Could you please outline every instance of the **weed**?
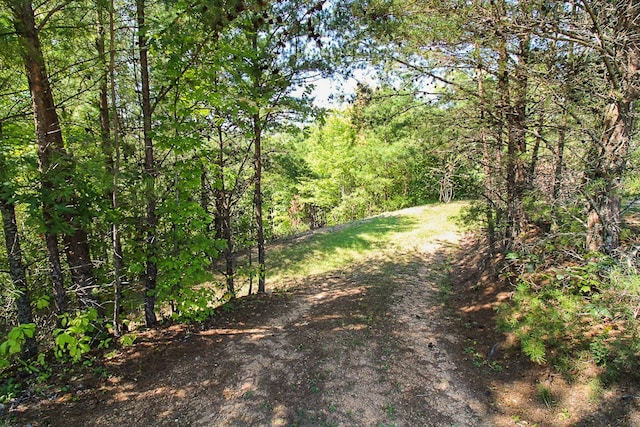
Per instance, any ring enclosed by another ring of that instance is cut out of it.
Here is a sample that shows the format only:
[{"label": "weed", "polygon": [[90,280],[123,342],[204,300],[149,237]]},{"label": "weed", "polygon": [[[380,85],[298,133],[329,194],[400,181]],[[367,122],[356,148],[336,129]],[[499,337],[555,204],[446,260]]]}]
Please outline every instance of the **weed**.
[{"label": "weed", "polygon": [[120,337],[119,341],[123,348],[124,347],[128,347],[133,345],[137,337],[136,334],[130,333],[124,335]]},{"label": "weed", "polygon": [[11,358],[19,353],[26,342],[28,338],[33,338],[35,333],[36,326],[35,323],[29,323],[27,324],[22,324],[15,327],[9,332],[5,341],[0,343],[0,369],[10,366],[11,362]]},{"label": "weed", "polygon": [[264,402],[259,406],[264,410],[271,410],[272,408],[271,404],[268,402]]},{"label": "weed", "polygon": [[593,403],[597,403],[601,401],[604,395],[604,388],[602,383],[600,379],[596,378],[593,378],[588,381],[587,385],[589,390],[589,401]]},{"label": "weed", "polygon": [[595,363],[601,366],[606,366],[607,362],[609,358],[609,347],[607,343],[608,333],[606,331],[600,336],[595,337],[593,341],[589,344],[590,352]]},{"label": "weed", "polygon": [[561,421],[569,420],[571,418],[571,414],[568,408],[562,408],[558,416]]},{"label": "weed", "polygon": [[397,413],[396,409],[391,403],[387,403],[384,407],[385,412],[388,418],[393,419],[394,419],[397,417]]},{"label": "weed", "polygon": [[501,372],[503,370],[503,366],[498,362],[497,361],[493,361],[488,364],[488,365],[491,369],[497,372]]},{"label": "weed", "polygon": [[538,384],[538,397],[541,402],[549,409],[553,407],[554,403],[554,397],[550,389],[546,386],[542,384]]},{"label": "weed", "polygon": [[9,378],[6,383],[0,386],[0,403],[7,403],[16,398],[22,389],[22,383],[18,382],[15,378]]}]

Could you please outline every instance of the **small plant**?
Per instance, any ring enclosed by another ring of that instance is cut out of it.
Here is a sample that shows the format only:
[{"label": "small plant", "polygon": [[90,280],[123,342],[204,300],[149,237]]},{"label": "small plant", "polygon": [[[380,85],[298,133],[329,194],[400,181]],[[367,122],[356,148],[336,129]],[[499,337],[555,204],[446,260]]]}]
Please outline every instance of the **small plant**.
[{"label": "small plant", "polygon": [[0,386],[0,403],[5,404],[16,398],[22,389],[22,384],[14,378],[9,378],[6,383]]},{"label": "small plant", "polygon": [[391,419],[395,419],[397,415],[396,409],[391,403],[387,403],[384,407],[386,415]]},{"label": "small plant", "polygon": [[201,288],[183,287],[173,296],[176,309],[172,315],[172,320],[189,323],[201,322],[212,316],[214,310],[210,302],[215,300],[216,290],[205,287]]},{"label": "small plant", "polygon": [[606,366],[607,362],[609,358],[609,347],[607,343],[608,332],[605,331],[603,335],[595,337],[593,341],[589,344],[590,350],[591,355],[595,363],[601,366]]},{"label": "small plant", "polygon": [[10,366],[12,356],[19,353],[28,338],[33,338],[36,327],[35,323],[29,323],[27,324],[22,324],[15,327],[9,332],[5,341],[0,344],[0,369]]},{"label": "small plant", "polygon": [[131,333],[123,335],[119,338],[119,342],[122,347],[128,347],[133,345],[138,335]]},{"label": "small plant", "polygon": [[79,362],[85,354],[91,350],[91,345],[99,332],[98,323],[98,313],[94,307],[84,311],[78,311],[74,314],[70,313],[65,313],[60,318],[61,327],[54,330],[54,353],[57,359],[67,359],[75,363]]},{"label": "small plant", "polygon": [[589,391],[589,401],[595,403],[600,402],[604,395],[604,388],[602,383],[600,379],[596,378],[592,378],[587,383]]},{"label": "small plant", "polygon": [[538,397],[541,402],[549,409],[554,405],[554,398],[552,393],[550,389],[544,385],[539,383],[538,388]]},{"label": "small plant", "polygon": [[568,408],[562,408],[559,415],[559,419],[563,421],[568,420],[571,418],[571,414]]},{"label": "small plant", "polygon": [[497,372],[501,372],[503,370],[503,366],[498,362],[497,361],[493,361],[488,364],[488,365],[491,369]]}]

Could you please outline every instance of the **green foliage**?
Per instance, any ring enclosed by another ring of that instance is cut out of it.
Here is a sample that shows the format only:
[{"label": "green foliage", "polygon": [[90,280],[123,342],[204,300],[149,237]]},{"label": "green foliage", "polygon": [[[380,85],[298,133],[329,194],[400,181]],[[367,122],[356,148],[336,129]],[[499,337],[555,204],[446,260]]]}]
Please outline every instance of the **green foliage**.
[{"label": "green foliage", "polygon": [[61,360],[66,360],[76,363],[80,362],[84,356],[92,350],[92,345],[97,344],[97,348],[104,348],[109,346],[110,338],[104,336],[104,329],[95,308],[90,308],[83,311],[79,310],[74,313],[66,313],[60,316],[60,320],[61,328],[56,328],[53,333],[54,337],[54,355]]},{"label": "green foliage", "polygon": [[7,339],[0,344],[0,369],[10,366],[12,357],[20,352],[23,346],[28,338],[33,338],[35,333],[36,327],[35,323],[28,323],[19,325],[11,329],[6,338]]},{"label": "green foliage", "polygon": [[413,94],[410,88],[404,93],[391,88],[371,89],[363,86],[352,108],[333,112],[315,123],[291,140],[280,137],[276,141],[279,149],[287,150],[294,161],[286,162],[279,160],[268,167],[269,182],[281,184],[281,188],[270,194],[274,214],[272,218],[278,235],[356,220],[385,211],[391,211],[438,199],[441,182],[445,177],[452,186],[457,197],[473,195],[473,188],[479,179],[473,166],[466,163],[456,146],[460,142],[456,133],[435,124],[445,110],[438,106],[430,106]]},{"label": "green foliage", "polygon": [[585,327],[579,320],[579,314],[585,303],[584,298],[565,288],[550,276],[541,277],[545,284],[541,285],[527,281],[523,278],[519,280],[510,303],[501,306],[499,312],[501,325],[504,330],[513,332],[520,342],[524,353],[535,363],[542,364],[562,353],[568,351],[567,345],[575,345],[574,340],[585,335]]},{"label": "green foliage", "polygon": [[200,322],[210,317],[214,311],[214,305],[217,300],[217,290],[206,287],[198,287],[192,288],[186,287],[181,289],[177,294],[173,295],[174,303],[176,309],[172,314],[172,319],[178,321],[191,323],[194,322]]},{"label": "green foliage", "polygon": [[130,333],[129,334],[125,334],[119,338],[119,342],[121,346],[126,347],[132,346],[137,338],[136,334]]},{"label": "green foliage", "polygon": [[394,245],[409,247],[415,243],[416,239],[427,238],[437,234],[457,229],[451,218],[455,216],[465,204],[459,202],[446,205],[432,205],[421,207],[406,213],[401,211],[393,215],[383,215],[358,221],[345,226],[339,226],[301,236],[295,247],[285,247],[271,251],[267,255],[267,264],[274,266],[269,272],[274,281],[284,277],[297,277],[322,273],[343,268],[354,262],[361,262],[381,249]]},{"label": "green foliage", "polygon": [[634,269],[624,269],[610,257],[592,255],[589,261],[544,270],[535,257],[511,253],[506,257],[512,264],[512,269],[519,271],[512,300],[499,306],[499,319],[502,329],[513,333],[520,343],[523,351],[533,362],[540,364],[550,362],[567,372],[574,369],[576,359],[587,357],[603,369],[608,380],[619,378],[620,374],[637,372],[640,347],[638,314],[640,310],[640,280]]},{"label": "green foliage", "polygon": [[555,405],[555,399],[552,392],[549,387],[542,384],[538,384],[538,397],[541,403],[542,403],[549,409]]},{"label": "green foliage", "polygon": [[17,379],[13,378],[8,378],[6,382],[0,385],[0,403],[6,404],[18,396],[22,389],[22,384]]}]

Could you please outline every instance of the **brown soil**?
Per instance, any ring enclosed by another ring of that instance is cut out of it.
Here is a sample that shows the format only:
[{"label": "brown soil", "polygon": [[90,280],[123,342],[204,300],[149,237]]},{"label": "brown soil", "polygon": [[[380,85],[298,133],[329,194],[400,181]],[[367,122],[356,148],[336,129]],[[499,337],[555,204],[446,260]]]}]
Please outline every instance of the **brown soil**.
[{"label": "brown soil", "polygon": [[[215,317],[201,326],[174,325],[140,333],[134,346],[126,348],[86,369],[60,376],[56,387],[44,389],[5,409],[10,425],[53,426],[464,426],[640,426],[639,391],[626,385],[594,394],[593,387],[578,379],[571,382],[525,360],[495,327],[495,303],[509,296],[509,287],[493,278],[477,243],[468,239],[459,243],[456,236],[442,235],[425,245],[403,251],[384,251],[366,263],[311,279],[288,290],[246,297],[218,310]],[[542,397],[541,385],[549,392],[546,403]]]}]

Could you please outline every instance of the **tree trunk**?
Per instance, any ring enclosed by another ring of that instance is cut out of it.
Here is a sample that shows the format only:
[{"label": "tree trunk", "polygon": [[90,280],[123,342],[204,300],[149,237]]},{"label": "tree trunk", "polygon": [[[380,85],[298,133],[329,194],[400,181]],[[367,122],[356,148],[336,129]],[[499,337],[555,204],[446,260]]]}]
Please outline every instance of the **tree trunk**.
[{"label": "tree trunk", "polygon": [[528,182],[526,187],[529,189],[533,189],[535,184],[536,172],[539,159],[539,153],[541,144],[543,139],[544,125],[544,109],[540,107],[541,109],[539,113],[535,138],[534,143],[531,154],[531,159],[528,170],[527,175]]},{"label": "tree trunk", "polygon": [[156,208],[157,201],[155,188],[156,172],[153,143],[151,135],[152,126],[148,56],[148,46],[145,31],[145,0],[136,0],[136,7],[138,30],[138,37],[142,102],[143,136],[145,156],[144,161],[145,193],[146,209],[145,232],[145,253],[146,257],[145,280],[145,320],[148,327],[156,326],[157,320],[155,312],[155,290],[157,282],[157,250],[158,246],[156,232],[158,222]]},{"label": "tree trunk", "polygon": [[620,186],[622,175],[625,169],[633,123],[633,102],[621,100],[610,104],[604,115],[604,131],[601,138],[594,147],[589,158],[593,160],[593,164],[588,166],[587,175],[588,184],[592,190],[589,193],[589,209],[587,221],[587,237],[586,241],[588,249],[592,251],[600,251],[607,254],[613,254],[619,245],[619,239],[621,219],[621,201]]},{"label": "tree trunk", "polygon": [[[619,238],[621,219],[621,179],[626,169],[634,118],[634,106],[640,95],[638,76],[640,72],[640,44],[638,40],[640,33],[640,9],[635,1],[619,1],[609,9],[598,10],[602,5],[583,0],[582,5],[591,19],[592,27],[602,48],[601,52],[609,85],[609,92],[616,95],[606,107],[603,116],[601,138],[593,138],[589,159],[592,163],[587,165],[586,178],[588,187],[587,196],[589,203],[586,244],[588,249],[614,255],[620,244]],[[605,32],[613,34],[616,38],[612,40],[607,36],[603,36]],[[612,24],[614,32],[604,28]]]},{"label": "tree trunk", "polygon": [[477,79],[477,92],[479,101],[480,141],[483,151],[483,159],[485,176],[484,181],[485,211],[485,218],[487,225],[487,233],[490,255],[495,254],[495,244],[496,240],[494,212],[493,168],[491,167],[492,163],[495,159],[493,158],[485,124],[486,119],[485,114],[484,85],[484,71],[479,48],[479,42],[476,41]]},{"label": "tree trunk", "polygon": [[552,195],[554,202],[554,207],[558,202],[562,195],[562,181],[564,170],[564,155],[566,139],[566,135],[568,118],[567,112],[563,109],[562,117],[558,131],[558,137],[555,156],[554,178],[552,190]]},{"label": "tree trunk", "polygon": [[527,170],[524,158],[526,151],[526,131],[527,125],[526,121],[527,93],[527,62],[530,44],[528,35],[521,35],[519,41],[518,63],[515,70],[515,77],[513,86],[513,96],[509,95],[509,104],[507,108],[508,141],[507,150],[507,217],[508,227],[507,236],[510,243],[514,242],[526,227],[527,222],[524,205],[524,196],[528,182],[527,175]]},{"label": "tree trunk", "polygon": [[[257,112],[252,115],[252,125],[254,149],[254,200],[256,231],[256,235],[258,254],[258,269],[257,273],[258,281],[258,293],[265,292],[266,273],[265,264],[265,251],[262,196],[261,182],[262,176],[262,159],[261,146],[263,129],[260,114],[261,113]],[[255,63],[253,73],[253,87],[255,94],[259,93],[260,85],[260,79],[263,71],[260,64]],[[254,18],[254,31],[252,35],[252,46],[256,52],[258,48],[258,33],[260,29],[260,21]]]},{"label": "tree trunk", "polygon": [[[3,228],[11,278],[14,285],[16,297],[15,302],[17,311],[17,315],[19,324],[24,324],[33,323],[31,307],[26,277],[26,269],[22,260],[22,255],[18,233],[14,204],[6,199],[3,192],[0,196],[0,207],[3,223]],[[35,338],[31,337],[27,337],[23,350],[24,357],[31,358],[37,354],[37,344]]]},{"label": "tree trunk", "polygon": [[253,118],[254,144],[254,166],[255,170],[254,195],[255,216],[256,226],[256,235],[258,251],[258,292],[265,292],[265,284],[266,280],[265,269],[265,244],[264,239],[263,216],[261,181],[262,173],[261,145],[262,129],[259,114],[255,114]]},{"label": "tree trunk", "polygon": [[[101,146],[105,161],[105,168],[107,172],[107,177],[110,181],[105,192],[104,197],[111,207],[113,215],[117,211],[118,205],[119,146],[118,140],[119,122],[117,110],[115,102],[116,98],[115,89],[115,46],[114,2],[111,0],[107,3],[103,1],[98,1],[98,36],[96,45],[100,62],[103,72],[100,84],[100,91],[99,104],[101,131]],[[113,291],[114,297],[112,315],[114,336],[118,337],[121,335],[119,318],[121,290],[122,251],[119,227],[116,218],[112,218],[110,230],[111,238],[111,248],[113,260]],[[110,45],[109,60],[107,61],[106,47],[105,12],[109,15],[109,37]],[[109,93],[111,91],[112,105],[109,104]]]},{"label": "tree trunk", "polygon": [[234,299],[236,295],[234,277],[235,276],[233,255],[234,249],[234,241],[231,226],[231,205],[230,194],[228,194],[225,176],[225,151],[223,129],[221,125],[216,126],[218,137],[218,177],[218,185],[215,191],[216,219],[216,237],[224,240],[227,243],[224,249],[225,267],[225,274],[227,293]]},{"label": "tree trunk", "polygon": [[[45,242],[47,250],[47,255],[49,263],[52,282],[54,288],[56,312],[60,315],[68,311],[68,301],[64,284],[63,273],[60,258],[58,240],[57,235],[49,231],[45,231]],[[46,224],[53,220],[46,212],[43,212],[45,225]]]},{"label": "tree trunk", "polygon": [[[10,274],[15,290],[16,297],[15,302],[17,312],[18,324],[25,324],[33,323],[33,319],[27,283],[26,270],[22,257],[22,253],[15,212],[15,208],[12,198],[12,190],[6,187],[5,183],[8,179],[7,175],[7,167],[3,153],[0,150],[0,213],[2,217],[7,257],[9,262]],[[37,354],[37,343],[34,337],[27,337],[25,344],[22,350],[25,358],[31,358]],[[0,121],[0,141],[2,134],[2,124]]]},{"label": "tree trunk", "polygon": [[58,310],[67,310],[63,295],[62,270],[60,266],[58,248],[56,223],[61,222],[65,225],[63,237],[67,259],[70,267],[72,280],[80,301],[86,306],[97,306],[97,302],[92,294],[95,283],[92,270],[87,234],[83,227],[72,214],[59,215],[56,210],[56,206],[74,207],[78,204],[73,196],[64,196],[68,191],[60,191],[60,184],[71,186],[74,166],[73,159],[65,149],[58,117],[42,52],[31,1],[8,2],[15,18],[14,25],[22,45],[22,54],[31,94],[38,147],[38,155],[42,179],[42,193],[43,215],[46,230],[45,235],[50,263],[52,267],[52,279],[56,290]]}]

